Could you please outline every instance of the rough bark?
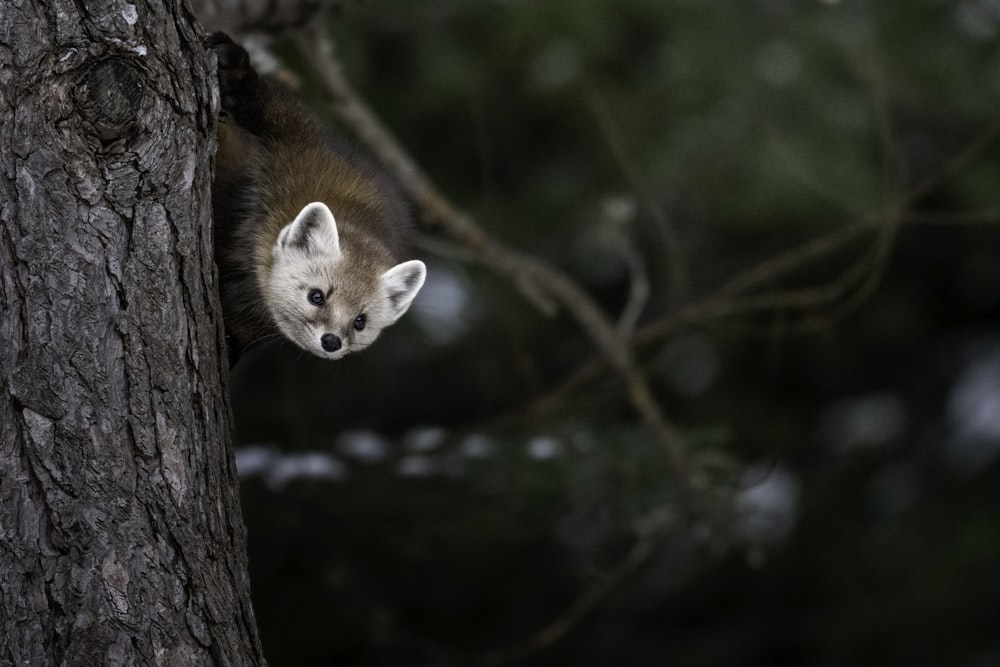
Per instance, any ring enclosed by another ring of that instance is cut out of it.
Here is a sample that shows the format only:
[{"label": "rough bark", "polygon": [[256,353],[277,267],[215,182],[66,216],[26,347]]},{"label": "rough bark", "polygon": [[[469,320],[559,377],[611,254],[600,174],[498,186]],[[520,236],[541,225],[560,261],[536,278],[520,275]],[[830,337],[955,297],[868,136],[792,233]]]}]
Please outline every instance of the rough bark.
[{"label": "rough bark", "polygon": [[143,1],[3,0],[0,15],[0,665],[263,665],[249,594],[245,542],[232,449],[221,321],[211,254],[210,185],[215,123],[212,72],[193,18],[179,0]]}]

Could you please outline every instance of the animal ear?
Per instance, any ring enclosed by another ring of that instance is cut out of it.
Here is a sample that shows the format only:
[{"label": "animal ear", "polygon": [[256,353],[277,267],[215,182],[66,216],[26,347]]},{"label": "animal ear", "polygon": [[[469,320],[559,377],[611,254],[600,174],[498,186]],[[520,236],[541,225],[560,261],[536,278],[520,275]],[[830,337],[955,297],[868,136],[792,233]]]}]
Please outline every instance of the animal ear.
[{"label": "animal ear", "polygon": [[327,206],[321,202],[314,202],[305,206],[292,222],[285,226],[280,232],[274,250],[297,250],[307,253],[322,250],[336,255],[340,254],[339,236],[334,216]]},{"label": "animal ear", "polygon": [[388,301],[390,309],[390,320],[387,324],[393,323],[406,312],[425,281],[426,269],[424,263],[418,260],[411,260],[394,266],[381,275],[381,279]]}]

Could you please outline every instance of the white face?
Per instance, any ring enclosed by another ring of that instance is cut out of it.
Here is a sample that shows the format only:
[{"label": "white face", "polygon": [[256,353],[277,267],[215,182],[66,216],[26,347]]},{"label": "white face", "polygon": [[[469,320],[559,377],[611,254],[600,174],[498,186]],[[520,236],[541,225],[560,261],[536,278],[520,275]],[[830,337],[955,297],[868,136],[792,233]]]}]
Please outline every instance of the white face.
[{"label": "white face", "polygon": [[328,208],[319,202],[305,207],[295,220],[282,230],[273,249],[273,266],[265,291],[267,306],[280,331],[290,340],[315,355],[332,360],[360,351],[372,343],[382,331],[405,313],[424,281],[426,270],[422,262],[414,260],[397,265],[384,272],[369,271],[370,275],[348,261],[341,250],[335,221]]}]

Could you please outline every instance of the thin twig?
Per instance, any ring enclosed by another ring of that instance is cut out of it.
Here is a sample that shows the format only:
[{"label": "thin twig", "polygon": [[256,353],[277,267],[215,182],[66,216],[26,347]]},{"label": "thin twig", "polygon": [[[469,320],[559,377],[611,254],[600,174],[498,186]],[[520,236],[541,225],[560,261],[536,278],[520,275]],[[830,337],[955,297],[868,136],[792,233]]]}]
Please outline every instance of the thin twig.
[{"label": "thin twig", "polygon": [[573,629],[581,619],[601,604],[630,576],[649,560],[672,526],[672,513],[656,510],[650,515],[654,524],[641,533],[632,548],[599,581],[587,589],[565,612],[521,643],[483,656],[482,664],[488,667],[494,667],[529,656],[557,642]]},{"label": "thin twig", "polygon": [[631,241],[625,241],[623,253],[626,264],[629,269],[629,295],[616,327],[619,337],[624,341],[630,340],[633,335],[648,301],[650,293],[650,283],[645,262],[640,252]]},{"label": "thin twig", "polygon": [[674,225],[656,196],[632,158],[631,153],[626,146],[621,132],[605,100],[595,88],[588,88],[587,93],[589,105],[611,153],[632,189],[643,203],[648,213],[656,225],[666,257],[666,265],[668,276],[668,303],[672,306],[677,306],[689,297],[690,281],[683,251]]},{"label": "thin twig", "polygon": [[733,297],[746,293],[759,286],[776,280],[780,277],[841,249],[847,245],[871,233],[875,227],[874,217],[859,222],[846,225],[824,235],[810,240],[791,250],[770,259],[766,260],[728,281],[716,291],[712,298]]},{"label": "thin twig", "polygon": [[780,134],[777,128],[770,126],[765,129],[767,136],[778,155],[784,162],[788,171],[801,186],[829,204],[854,217],[861,217],[863,212],[849,202],[823,181],[823,179],[798,156],[786,138]]},{"label": "thin twig", "polygon": [[[872,103],[882,158],[882,179],[883,201],[892,202],[900,200],[898,183],[905,182],[905,173],[898,178],[894,176],[895,155],[900,152],[890,108],[888,90],[881,60],[877,46],[876,23],[868,0],[862,0],[860,10],[862,15],[864,46],[863,58],[860,67],[864,69],[863,82],[867,85]],[[899,163],[901,169],[907,165],[901,159]]]},{"label": "thin twig", "polygon": [[903,196],[898,203],[897,208],[903,212],[935,190],[974,160],[1000,136],[1000,112],[996,112],[987,127],[981,132],[961,151],[947,162],[943,168],[918,183]]},{"label": "thin twig", "polygon": [[900,217],[902,224],[909,225],[940,226],[979,225],[991,225],[1000,224],[1000,208],[987,208],[983,209],[962,211],[937,211],[929,210],[904,212]]}]

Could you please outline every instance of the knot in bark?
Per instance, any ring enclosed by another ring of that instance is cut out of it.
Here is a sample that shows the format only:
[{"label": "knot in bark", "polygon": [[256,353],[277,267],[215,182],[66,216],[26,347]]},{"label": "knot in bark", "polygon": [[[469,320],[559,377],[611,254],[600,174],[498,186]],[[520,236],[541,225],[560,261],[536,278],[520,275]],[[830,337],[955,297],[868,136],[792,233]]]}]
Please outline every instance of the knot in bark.
[{"label": "knot in bark", "polygon": [[112,56],[98,62],[88,69],[78,83],[75,96],[80,114],[90,125],[94,136],[105,146],[127,140],[135,134],[144,91],[141,74],[136,64],[126,57]]}]

